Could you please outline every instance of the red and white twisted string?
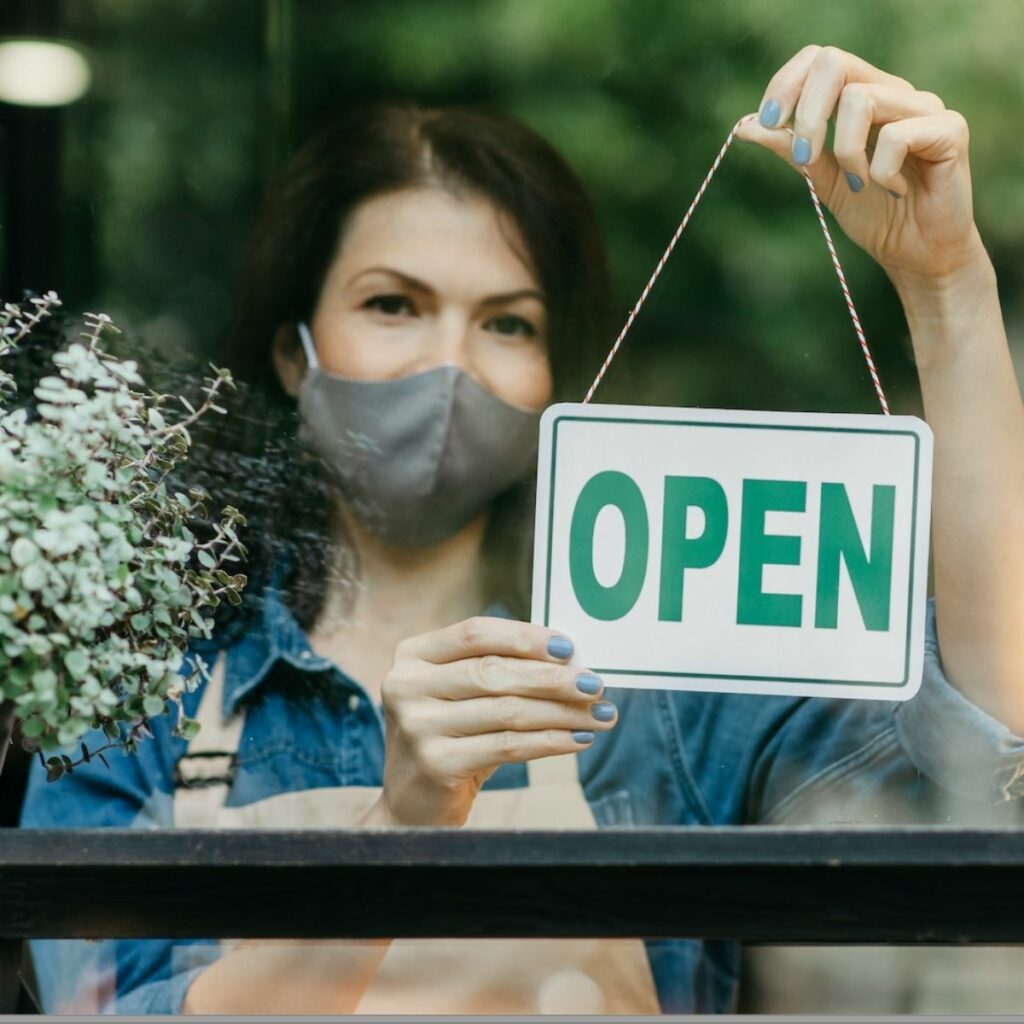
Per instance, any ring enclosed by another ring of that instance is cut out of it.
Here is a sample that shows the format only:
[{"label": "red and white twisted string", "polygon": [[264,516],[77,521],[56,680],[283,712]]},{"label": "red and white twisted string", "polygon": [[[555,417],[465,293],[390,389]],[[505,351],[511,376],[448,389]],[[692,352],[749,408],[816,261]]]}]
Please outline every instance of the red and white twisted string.
[{"label": "red and white twisted string", "polygon": [[[642,292],[583,400],[584,404],[589,403],[615,357],[625,338],[703,196],[742,124],[757,115],[748,115],[734,125]],[[809,174],[802,170],[847,307],[860,346],[883,413],[889,415],[890,411],[874,361],[827,224],[821,203]]]}]

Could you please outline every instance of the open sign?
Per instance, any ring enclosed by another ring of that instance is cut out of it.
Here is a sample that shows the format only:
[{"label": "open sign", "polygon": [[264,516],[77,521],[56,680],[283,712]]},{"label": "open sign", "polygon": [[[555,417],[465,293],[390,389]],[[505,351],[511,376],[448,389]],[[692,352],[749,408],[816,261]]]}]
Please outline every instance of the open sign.
[{"label": "open sign", "polygon": [[541,422],[532,619],[572,636],[581,662],[605,677],[608,685],[773,694],[908,699],[921,683],[926,596],[932,449],[930,428],[914,417],[765,413],[562,404],[548,409]]}]

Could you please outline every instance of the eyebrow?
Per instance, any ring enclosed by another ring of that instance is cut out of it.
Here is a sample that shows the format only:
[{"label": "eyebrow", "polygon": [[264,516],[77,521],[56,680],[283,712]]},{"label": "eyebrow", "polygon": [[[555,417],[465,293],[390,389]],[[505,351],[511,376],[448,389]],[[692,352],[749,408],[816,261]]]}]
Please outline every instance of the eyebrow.
[{"label": "eyebrow", "polygon": [[[411,289],[423,292],[433,292],[432,288],[423,281],[392,268],[382,267],[369,267],[354,275],[346,284],[350,286],[367,274],[376,273],[388,275],[398,279]],[[543,293],[536,289],[527,288],[505,293],[501,293],[486,297],[481,301],[481,305],[500,305],[523,299],[534,299],[546,305]]]}]

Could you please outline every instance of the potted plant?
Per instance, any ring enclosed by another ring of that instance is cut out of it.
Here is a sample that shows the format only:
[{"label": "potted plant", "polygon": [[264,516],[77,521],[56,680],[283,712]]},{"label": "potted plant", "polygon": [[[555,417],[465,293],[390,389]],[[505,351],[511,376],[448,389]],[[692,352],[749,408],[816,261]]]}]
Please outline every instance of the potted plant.
[{"label": "potted plant", "polygon": [[[0,771],[16,721],[20,721],[23,746],[39,755],[52,782],[113,747],[132,754],[152,718],[177,708],[175,734],[189,739],[199,726],[183,714],[181,697],[207,673],[201,658],[191,655],[187,674],[182,665],[190,637],[211,636],[212,610],[223,600],[239,605],[246,578],[232,567],[248,555],[235,530],[246,522],[236,507],[224,507],[218,522],[209,525],[203,489],[173,490],[173,477],[191,448],[190,426],[209,413],[223,413],[217,393],[234,386],[229,371],[212,366],[196,405],[178,395],[182,411],[169,412],[173,396],[147,389],[135,361],[115,358],[103,346],[105,337],[119,332],[106,314],[85,314],[82,334],[51,357],[56,372],[35,382],[33,403],[19,405],[14,377],[2,369],[3,356],[26,342],[61,306],[53,292],[0,309]],[[93,729],[102,729],[107,742],[91,750],[81,740]]]}]

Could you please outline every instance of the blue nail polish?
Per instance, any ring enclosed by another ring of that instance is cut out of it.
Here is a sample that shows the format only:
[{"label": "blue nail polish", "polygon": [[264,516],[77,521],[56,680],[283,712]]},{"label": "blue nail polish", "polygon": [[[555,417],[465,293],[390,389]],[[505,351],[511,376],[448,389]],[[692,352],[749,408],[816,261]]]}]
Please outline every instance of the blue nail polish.
[{"label": "blue nail polish", "polygon": [[549,639],[547,646],[547,651],[549,655],[555,658],[564,660],[571,657],[574,648],[572,643],[568,638],[560,636],[554,636]]},{"label": "blue nail polish", "polygon": [[595,736],[594,732],[578,731],[572,733],[572,738],[576,743],[583,744],[588,744],[593,742]]},{"label": "blue nail polish", "polygon": [[606,722],[613,720],[616,714],[616,706],[610,702],[603,701],[597,703],[592,706],[592,711],[593,717],[599,721]]},{"label": "blue nail polish", "polygon": [[796,137],[793,142],[792,153],[793,162],[799,165],[807,164],[811,158],[812,149],[810,141],[806,138],[802,137]]},{"label": "blue nail polish", "polygon": [[582,673],[577,678],[576,683],[577,687],[581,692],[592,695],[598,693],[601,688],[601,680],[595,675],[588,673]]},{"label": "blue nail polish", "polygon": [[778,123],[781,111],[779,103],[776,100],[772,99],[765,102],[759,114],[759,121],[762,126],[766,128],[774,128]]},{"label": "blue nail polish", "polygon": [[864,184],[861,178],[857,175],[851,172],[844,172],[850,190],[855,193],[862,191]]}]

